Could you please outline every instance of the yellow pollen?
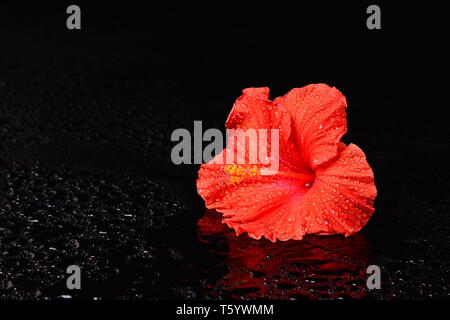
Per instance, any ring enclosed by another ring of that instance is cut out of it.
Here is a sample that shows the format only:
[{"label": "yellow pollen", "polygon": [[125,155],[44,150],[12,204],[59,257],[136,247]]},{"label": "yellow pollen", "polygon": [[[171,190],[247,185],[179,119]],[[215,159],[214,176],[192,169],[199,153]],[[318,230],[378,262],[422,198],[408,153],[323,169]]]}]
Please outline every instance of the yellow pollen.
[{"label": "yellow pollen", "polygon": [[229,176],[228,184],[238,184],[242,182],[245,178],[259,176],[260,173],[257,165],[247,166],[233,164],[231,165],[227,165],[223,168],[224,172],[228,174]]}]

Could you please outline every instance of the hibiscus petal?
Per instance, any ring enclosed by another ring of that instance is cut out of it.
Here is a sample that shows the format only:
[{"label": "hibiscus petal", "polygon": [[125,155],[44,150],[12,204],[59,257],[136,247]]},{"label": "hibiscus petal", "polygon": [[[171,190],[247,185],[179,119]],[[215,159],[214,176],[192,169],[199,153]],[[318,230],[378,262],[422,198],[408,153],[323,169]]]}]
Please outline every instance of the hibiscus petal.
[{"label": "hibiscus petal", "polygon": [[253,239],[259,239],[263,236],[272,241],[295,239],[300,240],[306,234],[330,234],[341,233],[347,236],[360,230],[366,223],[373,212],[373,202],[376,196],[373,173],[367,162],[364,154],[357,146],[352,144],[347,147],[341,144],[340,151],[335,161],[318,168],[316,172],[316,180],[310,188],[297,177],[291,177],[283,175],[247,177],[237,183],[231,183],[224,169],[225,165],[205,164],[201,166],[197,183],[198,191],[205,201],[207,208],[216,210],[223,213],[223,222],[235,230],[238,236],[246,231]]},{"label": "hibiscus petal", "polygon": [[325,84],[312,84],[304,87],[293,89],[283,97],[276,98],[274,102],[287,110],[292,118],[292,134],[295,142],[301,150],[304,160],[311,168],[315,168],[331,159],[337,155],[337,147],[341,138],[345,133],[347,128],[345,108],[347,106],[345,98],[340,91],[333,87],[330,87]]},{"label": "hibiscus petal", "polygon": [[236,100],[226,122],[226,127],[229,129],[241,129],[245,130],[250,129],[280,129],[280,136],[284,142],[287,140],[290,134],[290,117],[286,110],[279,107],[269,100],[269,88],[264,87],[262,88],[248,88],[243,90],[243,94]]},{"label": "hibiscus petal", "polygon": [[[271,133],[269,129],[279,129],[279,153],[277,158],[279,162],[280,170],[300,172],[309,174],[313,172],[310,167],[304,162],[299,150],[292,142],[288,141],[291,131],[291,118],[287,110],[275,103],[269,100],[269,88],[264,87],[262,88],[250,88],[244,89],[242,94],[235,102],[226,122],[227,129],[240,129],[245,130],[252,129],[256,130],[261,129],[268,129],[265,138],[257,132],[257,141],[253,141],[258,145],[258,154],[259,152],[259,142],[267,143],[267,154],[271,154]],[[243,146],[238,142],[235,146],[235,155],[238,148]],[[248,149],[246,145],[245,161],[248,161]],[[227,145],[230,146],[230,139],[235,139],[230,136]],[[225,158],[219,158],[222,162],[226,160],[226,155]]]},{"label": "hibiscus petal", "polygon": [[[227,165],[209,163],[201,166],[197,183],[198,194],[205,200],[207,209],[214,209],[224,214],[224,222],[234,229],[238,235],[247,231],[250,237],[259,239],[263,236],[273,241],[277,239],[286,240],[291,238],[300,239],[304,233],[299,222],[300,217],[295,214],[294,205],[310,188],[304,185],[308,182],[306,174],[304,182],[300,181],[302,176],[293,177],[281,175],[241,175],[242,179],[233,180],[234,176],[229,174],[226,169]],[[248,172],[254,167],[250,165],[240,165],[239,167]]]},{"label": "hibiscus petal", "polygon": [[299,210],[307,212],[308,220],[307,229],[308,233],[325,234],[341,233],[347,236],[359,231],[367,222],[374,211],[373,206],[377,191],[374,182],[374,177],[373,172],[366,160],[364,152],[354,144],[350,144],[349,146],[340,151],[335,161],[316,169],[316,179],[311,189],[303,198]]}]

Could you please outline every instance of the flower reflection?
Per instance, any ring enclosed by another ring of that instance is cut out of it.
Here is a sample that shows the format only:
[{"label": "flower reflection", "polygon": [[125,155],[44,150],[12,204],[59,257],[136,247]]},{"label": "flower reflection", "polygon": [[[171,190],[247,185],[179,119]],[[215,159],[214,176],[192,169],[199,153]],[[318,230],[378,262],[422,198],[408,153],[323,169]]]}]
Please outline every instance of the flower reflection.
[{"label": "flower reflection", "polygon": [[226,291],[229,298],[240,299],[250,299],[254,298],[269,299],[359,299],[364,297],[366,293],[366,286],[368,259],[370,248],[363,233],[359,233],[347,238],[340,236],[307,236],[302,241],[271,242],[267,240],[254,240],[245,235],[237,237],[232,229],[221,223],[221,214],[208,209],[205,214],[198,222],[198,226],[200,241],[212,246],[211,251],[226,257],[224,261],[208,272],[217,273],[225,264],[226,268],[222,273],[220,279],[214,282],[205,284],[205,295],[214,298]]}]

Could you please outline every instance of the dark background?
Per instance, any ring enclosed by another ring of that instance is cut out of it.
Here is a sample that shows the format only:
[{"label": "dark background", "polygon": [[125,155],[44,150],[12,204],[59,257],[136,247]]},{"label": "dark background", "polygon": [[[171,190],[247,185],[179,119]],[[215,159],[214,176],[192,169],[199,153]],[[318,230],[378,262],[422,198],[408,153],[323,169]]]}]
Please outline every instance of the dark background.
[{"label": "dark background", "polygon": [[[202,5],[97,2],[93,4],[78,2],[82,12],[82,30],[69,32],[66,27],[68,1],[55,4],[8,3],[0,5],[0,299],[107,298],[165,299],[270,298],[293,299],[424,299],[449,299],[449,230],[448,115],[448,28],[444,8],[430,2],[381,4],[382,30],[367,30],[366,25],[368,3],[350,4],[257,3],[244,5],[225,2]],[[207,213],[194,185],[198,166],[175,166],[170,162],[171,134],[175,128],[193,128],[193,120],[202,120],[204,128],[222,128],[233,103],[245,87],[270,86],[272,98],[286,93],[290,89],[321,81],[341,90],[348,100],[348,131],[343,140],[362,147],[374,171],[378,190],[374,216],[360,233],[351,237],[308,237],[302,242],[275,243],[251,240],[245,235],[237,237],[220,225],[214,213]],[[73,263],[82,267],[82,291],[67,291],[65,268]],[[382,268],[382,289],[370,292],[365,288],[366,267],[374,263]]]}]

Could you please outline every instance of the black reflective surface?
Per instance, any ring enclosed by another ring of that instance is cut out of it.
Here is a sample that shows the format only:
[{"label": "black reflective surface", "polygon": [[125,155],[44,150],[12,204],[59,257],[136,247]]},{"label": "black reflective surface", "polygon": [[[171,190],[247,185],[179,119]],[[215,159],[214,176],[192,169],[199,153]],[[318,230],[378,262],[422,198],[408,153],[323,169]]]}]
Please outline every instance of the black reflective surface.
[{"label": "black reflective surface", "polygon": [[[219,13],[211,8],[173,9],[84,5],[82,30],[78,33],[65,30],[65,6],[2,5],[0,12],[0,220],[0,299],[425,299],[449,299],[449,233],[450,223],[448,127],[444,116],[446,85],[440,78],[447,65],[444,22],[434,10],[383,9],[383,29],[371,34],[365,27],[364,5],[319,8],[312,5],[296,11],[270,7],[246,10],[230,7]],[[180,127],[193,131],[193,120],[202,120],[204,128],[222,128],[230,108],[244,87],[271,86],[272,98],[312,82],[324,82],[337,87],[347,96],[349,131],[343,141],[355,143],[364,150],[375,174],[378,191],[373,218],[361,232],[351,237],[307,237],[302,241],[281,243],[253,240],[244,235],[239,237],[221,224],[217,213],[207,211],[195,188],[197,165],[175,166],[170,159],[172,130]],[[82,291],[69,291],[66,287],[66,267],[74,263],[82,267]],[[366,268],[374,263],[382,269],[382,289],[370,291],[366,288]],[[411,19],[422,24],[407,24]]]}]

